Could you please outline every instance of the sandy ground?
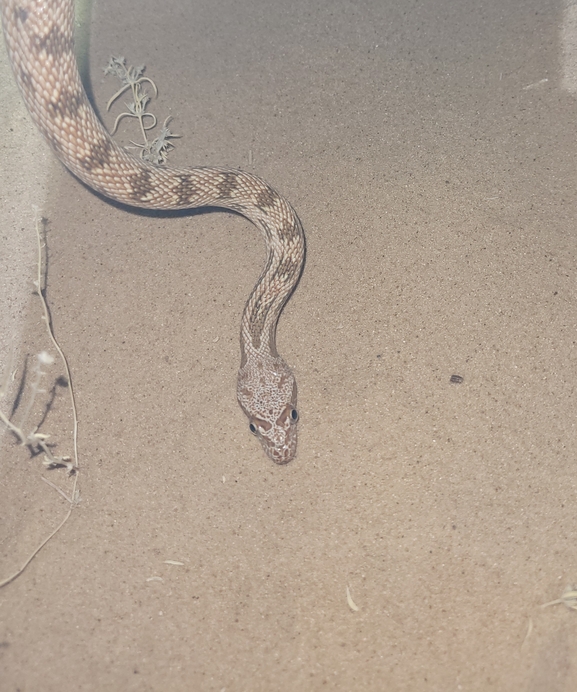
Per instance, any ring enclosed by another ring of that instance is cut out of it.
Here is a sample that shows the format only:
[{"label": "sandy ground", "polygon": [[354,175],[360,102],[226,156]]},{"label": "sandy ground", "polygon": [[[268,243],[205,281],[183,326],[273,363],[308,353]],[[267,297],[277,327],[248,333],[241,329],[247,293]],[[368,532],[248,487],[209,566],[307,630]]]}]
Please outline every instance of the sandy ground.
[{"label": "sandy ground", "polygon": [[[308,257],[302,282],[280,321],[279,348],[298,376],[301,424],[298,458],[286,467],[273,466],[250,433],[234,396],[242,306],[264,262],[263,242],[248,222],[229,213],[145,214],[107,203],[74,180],[41,144],[33,144],[33,164],[2,156],[2,233],[20,267],[2,280],[13,289],[15,310],[3,312],[3,344],[14,334],[20,369],[48,344],[31,284],[34,274],[33,202],[49,220],[48,296],[58,337],[69,358],[78,402],[81,502],[66,525],[18,579],[0,591],[0,687],[1,691],[135,690],[263,691],[310,690],[510,690],[558,692],[577,689],[577,614],[561,605],[540,609],[577,579],[576,509],[577,379],[576,95],[571,92],[570,25],[561,2],[530,0],[388,2],[142,1],[131,4],[101,0],[93,10],[90,60],[92,90],[101,109],[117,85],[100,71],[113,53],[144,64],[161,89],[152,109],[162,119],[170,114],[179,139],[172,164],[238,166],[264,177],[295,205],[307,231]],[[70,482],[63,471],[43,472],[40,461],[4,435],[2,446],[0,579],[12,573],[66,513],[67,502],[40,480],[43,475],[69,492]],[[59,386],[43,427],[60,453],[71,453],[71,422],[66,389]],[[30,182],[8,194],[6,184],[24,173]],[[127,144],[138,132],[126,121],[119,136]],[[43,400],[30,415],[41,421]],[[61,373],[54,365],[47,390]],[[358,610],[347,604],[347,586]],[[16,148],[32,143],[28,133]]]}]

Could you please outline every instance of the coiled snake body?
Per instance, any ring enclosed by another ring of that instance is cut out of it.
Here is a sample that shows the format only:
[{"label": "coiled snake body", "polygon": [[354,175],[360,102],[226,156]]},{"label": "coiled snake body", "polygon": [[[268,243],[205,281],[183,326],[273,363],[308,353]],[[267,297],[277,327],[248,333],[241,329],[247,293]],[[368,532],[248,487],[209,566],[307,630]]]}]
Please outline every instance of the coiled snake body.
[{"label": "coiled snake body", "polygon": [[288,463],[296,454],[297,391],[295,379],[289,367],[277,352],[275,340],[277,323],[283,307],[297,284],[304,264],[305,242],[302,227],[291,205],[265,182],[247,172],[216,168],[173,169],[149,164],[127,153],[114,142],[96,117],[80,81],[73,48],[74,0],[2,0],[2,15],[5,38],[14,74],[32,118],[58,157],[72,173],[93,189],[121,203],[142,208],[171,210],[215,206],[233,210],[245,216],[259,228],[265,238],[268,256],[265,267],[245,306],[241,326],[241,363],[238,375],[237,394],[239,403],[249,420],[250,429],[260,440],[267,455],[278,464]]}]

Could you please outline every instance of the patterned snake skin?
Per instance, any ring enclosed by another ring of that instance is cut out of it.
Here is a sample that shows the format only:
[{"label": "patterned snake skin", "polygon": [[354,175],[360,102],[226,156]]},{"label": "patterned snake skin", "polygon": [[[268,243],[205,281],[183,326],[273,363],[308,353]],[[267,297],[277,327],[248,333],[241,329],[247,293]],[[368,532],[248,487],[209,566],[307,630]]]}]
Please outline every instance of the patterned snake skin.
[{"label": "patterned snake skin", "polygon": [[237,395],[239,403],[249,420],[250,429],[260,440],[267,455],[276,463],[285,464],[295,457],[297,442],[297,392],[295,379],[289,367],[277,352],[275,340],[277,324],[283,307],[297,284],[304,264],[305,240],[301,224],[290,204],[265,182],[246,172],[216,168],[173,169],[148,164],[124,151],[112,140],[95,115],[80,81],[73,49],[74,0],[1,0],[2,20],[9,56],[16,79],[33,120],[57,156],[73,174],[93,189],[114,200],[134,207],[169,210],[216,206],[242,213],[260,229],[265,239],[268,254],[265,268],[250,296],[243,312],[241,327],[241,363],[238,375]]}]

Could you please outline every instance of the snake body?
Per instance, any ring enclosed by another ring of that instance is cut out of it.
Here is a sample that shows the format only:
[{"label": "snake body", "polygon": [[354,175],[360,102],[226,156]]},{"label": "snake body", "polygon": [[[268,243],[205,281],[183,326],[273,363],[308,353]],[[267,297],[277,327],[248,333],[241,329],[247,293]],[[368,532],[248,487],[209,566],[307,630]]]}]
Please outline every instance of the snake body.
[{"label": "snake body", "polygon": [[207,206],[222,207],[242,214],[261,230],[267,247],[266,265],[244,308],[241,325],[241,363],[238,375],[237,398],[248,419],[251,432],[259,438],[266,453],[275,463],[285,464],[295,457],[297,442],[297,390],[294,375],[276,349],[276,328],[282,310],[298,282],[304,264],[305,238],[299,219],[290,204],[264,181],[246,172],[222,168],[204,168],[176,169],[149,164],[123,150],[111,138],[94,113],[80,80],[76,63],[73,40],[74,0],[1,0],[4,33],[10,60],[16,79],[31,117],[61,162],[86,185],[114,200],[134,207],[164,210],[189,209]]}]

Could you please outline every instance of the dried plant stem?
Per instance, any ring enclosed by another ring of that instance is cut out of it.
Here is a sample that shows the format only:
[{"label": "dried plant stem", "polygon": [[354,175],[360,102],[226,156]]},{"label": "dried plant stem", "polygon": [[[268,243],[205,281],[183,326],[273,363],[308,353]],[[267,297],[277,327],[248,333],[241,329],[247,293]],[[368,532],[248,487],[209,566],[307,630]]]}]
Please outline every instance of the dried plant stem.
[{"label": "dried plant stem", "polygon": [[44,251],[47,244],[42,242],[41,233],[41,228],[45,236],[45,229],[46,219],[37,217],[36,228],[37,241],[38,247],[37,278],[36,284],[43,309],[43,316],[42,318],[45,322],[49,336],[62,361],[68,382],[68,388],[70,395],[70,400],[73,416],[73,453],[74,469],[78,469],[78,420],[76,404],[70,369],[67,359],[54,335],[48,306],[44,296],[46,275],[44,257]]},{"label": "dried plant stem", "polygon": [[[46,274],[44,256],[46,245],[41,235],[45,234],[46,219],[37,217],[36,230],[38,247],[37,278],[35,284],[42,304],[44,321],[50,338],[62,361],[67,377],[73,416],[73,439],[74,455],[73,462],[66,464],[69,472],[74,474],[73,486],[71,495],[67,496],[62,490],[46,479],[42,479],[57,490],[69,503],[68,511],[60,523],[35,549],[29,556],[21,567],[11,575],[0,582],[0,589],[19,577],[35,557],[44,547],[62,528],[66,523],[80,500],[78,486],[78,421],[76,404],[69,365],[67,360],[53,332],[49,309],[44,295]],[[0,412],[0,418],[20,439],[23,445],[29,439]],[[44,442],[45,437],[35,432],[30,436],[41,447],[47,456],[49,462],[54,458]],[[69,458],[59,458],[64,461]]]},{"label": "dried plant stem", "polygon": [[[26,568],[47,543],[57,534],[68,520],[76,504],[77,503],[71,503],[67,513],[60,523],[42,542],[30,555],[19,569],[7,578],[1,581],[0,582],[0,589],[13,581],[23,573]],[[77,481],[77,477],[75,477],[74,484],[74,488],[76,488]]]}]

